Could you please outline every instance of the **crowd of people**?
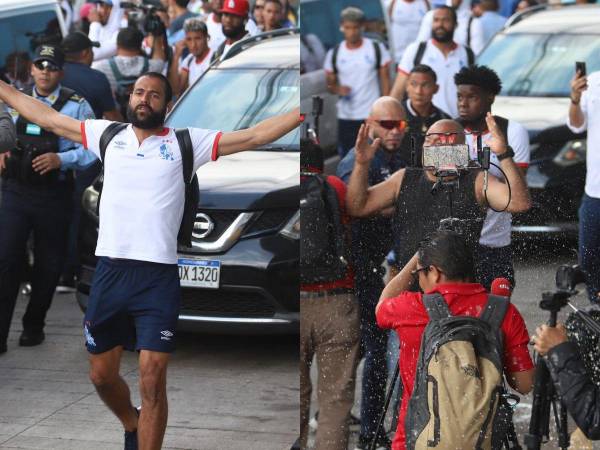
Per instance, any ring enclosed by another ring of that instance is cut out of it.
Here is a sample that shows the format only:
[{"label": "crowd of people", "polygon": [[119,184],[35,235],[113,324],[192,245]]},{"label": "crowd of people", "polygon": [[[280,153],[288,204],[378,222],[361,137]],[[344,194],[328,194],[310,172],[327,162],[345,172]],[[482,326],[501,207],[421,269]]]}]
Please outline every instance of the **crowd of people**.
[{"label": "crowd of people", "polygon": [[[166,115],[176,99],[201,76],[211,62],[223,57],[236,42],[258,33],[293,26],[288,17],[290,6],[278,0],[266,0],[252,11],[247,0],[215,0],[209,1],[169,0],[152,3],[153,8],[121,8],[118,0],[94,0],[73,11],[71,2],[62,2],[71,31],[60,41],[41,42],[31,57],[25,50],[9,55],[0,85],[0,354],[7,353],[11,322],[22,282],[30,282],[29,296],[18,346],[39,346],[45,339],[45,319],[58,286],[73,288],[77,270],[77,229],[83,190],[103,171],[103,193],[98,202],[98,262],[82,327],[90,363],[90,379],[102,400],[122,423],[126,450],[161,448],[167,421],[166,372],[170,354],[174,349],[181,296],[177,262],[177,243],[189,246],[198,202],[196,170],[221,156],[263,146],[290,132],[300,124],[299,108],[241,130],[225,132],[188,127],[180,130],[164,127]],[[123,349],[139,352],[141,408],[132,406],[129,388],[118,372]],[[30,273],[25,269],[33,261]]]},{"label": "crowd of people", "polygon": [[[301,284],[301,427],[300,448],[306,448],[309,432],[310,366],[315,355],[318,368],[318,417],[310,422],[317,427],[314,449],[348,449],[348,424],[361,423],[356,450],[368,449],[374,440],[377,450],[413,448],[419,438],[417,410],[427,396],[419,380],[426,337],[434,317],[425,299],[436,293],[441,294],[443,314],[478,317],[500,281],[512,290],[516,284],[511,236],[512,215],[527,211],[532,205],[525,178],[531,156],[528,131],[513,118],[491,115],[495,98],[502,91],[502,81],[491,68],[475,64],[476,55],[505,22],[496,0],[433,5],[421,0],[407,1],[399,0],[388,3],[393,28],[388,31],[391,53],[381,42],[364,37],[365,15],[358,7],[347,7],[340,14],[342,41],[323,55],[328,90],[337,96],[338,139],[337,148],[340,159],[335,175],[324,178],[342,198],[330,217],[340,216],[347,232],[331,238],[347,244],[348,272],[340,279]],[[512,304],[494,324],[503,335],[502,368],[508,384],[523,395],[533,388],[534,368],[528,347],[530,340],[522,315]],[[579,259],[586,275],[590,302],[597,302],[600,295],[597,234],[598,164],[593,142],[588,148],[586,188],[580,211]],[[598,74],[573,73],[570,108],[564,111],[566,124],[576,134],[588,129],[588,142],[592,142],[597,129]],[[563,329],[538,328],[536,350],[553,358],[552,374],[567,389],[576,384],[566,375],[571,367],[584,379],[582,364],[572,346],[560,346],[567,339]],[[423,166],[423,152],[443,145],[458,152],[466,146],[469,160],[478,162],[478,141],[490,149],[490,170],[472,169],[446,172]],[[376,433],[390,377],[388,371],[399,363],[400,385],[393,409],[393,444],[384,433]],[[301,184],[320,175],[323,155],[318,143],[308,140],[302,145]],[[357,368],[362,358],[364,362],[361,377],[360,418],[351,417]],[[575,416],[583,431],[597,437],[597,424],[579,411]],[[568,397],[569,408],[577,408],[577,399],[589,398],[594,386],[590,384]],[[446,436],[452,448],[472,448],[466,440],[460,445]],[[460,420],[450,419],[449,429],[462,430]],[[307,250],[313,237],[302,234]],[[594,408],[597,402],[587,401],[586,412]],[[311,45],[311,35],[306,35],[302,45]],[[335,320],[328,317],[330,307],[335,309]],[[308,58],[304,67],[318,66]],[[548,350],[559,344],[560,351]]]}]

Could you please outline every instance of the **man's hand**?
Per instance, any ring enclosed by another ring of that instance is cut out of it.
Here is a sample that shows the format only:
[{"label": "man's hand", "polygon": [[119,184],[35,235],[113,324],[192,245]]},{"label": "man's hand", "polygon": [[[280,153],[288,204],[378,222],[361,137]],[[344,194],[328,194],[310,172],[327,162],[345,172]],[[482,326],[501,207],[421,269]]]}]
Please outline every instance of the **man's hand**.
[{"label": "man's hand", "polygon": [[370,130],[369,124],[363,123],[360,128],[357,137],[355,145],[355,164],[370,164],[370,162],[373,158],[376,152],[380,145],[381,139],[377,138],[369,145],[368,141],[369,137],[369,128]]},{"label": "man's hand", "polygon": [[48,152],[35,158],[32,162],[32,166],[34,171],[39,173],[43,175],[53,170],[57,169],[61,167],[61,161],[57,154],[52,152]]},{"label": "man's hand", "polygon": [[184,39],[177,42],[174,47],[174,56],[180,57],[186,47],[186,43],[185,39]]},{"label": "man's hand", "polygon": [[8,157],[10,157],[10,152],[3,152],[5,153],[0,153],[0,171],[6,169],[6,162],[5,162]]},{"label": "man's hand", "polygon": [[557,324],[556,328],[544,324],[536,329],[536,334],[532,338],[535,349],[539,354],[544,355],[552,348],[562,343],[567,341],[567,335],[566,330],[562,324]]},{"label": "man's hand", "polygon": [[507,143],[505,137],[501,131],[494,118],[492,114],[489,111],[486,116],[486,123],[489,130],[491,134],[491,138],[485,141],[485,145],[489,146],[492,152],[498,156],[504,154],[507,150]]},{"label": "man's hand", "polygon": [[574,104],[578,104],[580,102],[582,94],[588,87],[587,82],[587,77],[583,75],[578,71],[575,76],[571,81],[570,85],[571,87],[571,91],[570,96],[571,100]]}]

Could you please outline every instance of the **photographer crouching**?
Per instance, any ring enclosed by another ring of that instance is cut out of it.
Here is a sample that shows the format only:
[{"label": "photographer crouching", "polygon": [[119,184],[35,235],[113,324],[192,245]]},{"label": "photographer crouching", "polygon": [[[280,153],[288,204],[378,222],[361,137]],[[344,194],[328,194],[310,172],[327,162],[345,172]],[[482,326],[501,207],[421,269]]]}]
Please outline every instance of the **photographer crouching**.
[{"label": "photographer crouching", "polygon": [[559,323],[555,328],[544,324],[536,329],[536,333],[532,338],[535,349],[539,354],[546,357],[546,362],[556,386],[561,396],[562,401],[577,425],[588,438],[594,440],[600,440],[600,389],[593,383],[577,346],[574,342],[570,342],[567,337],[567,331],[563,325]]}]

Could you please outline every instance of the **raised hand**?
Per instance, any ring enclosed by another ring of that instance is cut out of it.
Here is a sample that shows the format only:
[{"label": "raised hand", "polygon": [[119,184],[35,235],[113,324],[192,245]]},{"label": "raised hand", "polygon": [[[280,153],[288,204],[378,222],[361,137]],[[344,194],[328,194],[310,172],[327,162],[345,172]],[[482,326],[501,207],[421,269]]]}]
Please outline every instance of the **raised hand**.
[{"label": "raised hand", "polygon": [[570,82],[571,90],[570,97],[573,103],[577,104],[581,99],[582,94],[587,88],[587,77],[583,75],[578,71],[575,76]]},{"label": "raised hand", "polygon": [[381,139],[379,138],[374,139],[370,145],[369,142],[369,134],[370,126],[364,122],[359,129],[355,145],[355,162],[358,164],[370,164],[371,161],[380,145]]},{"label": "raised hand", "polygon": [[488,130],[490,131],[491,137],[485,141],[485,145],[489,146],[492,152],[498,156],[504,154],[507,150],[507,144],[506,139],[496,122],[492,114],[489,111],[486,116],[486,122]]}]

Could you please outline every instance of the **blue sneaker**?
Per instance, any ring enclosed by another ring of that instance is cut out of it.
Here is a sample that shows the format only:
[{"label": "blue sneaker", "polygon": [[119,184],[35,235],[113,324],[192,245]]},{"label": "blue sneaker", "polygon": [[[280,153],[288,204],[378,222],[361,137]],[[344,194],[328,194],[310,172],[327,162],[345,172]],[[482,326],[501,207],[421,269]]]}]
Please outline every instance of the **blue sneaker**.
[{"label": "blue sneaker", "polygon": [[[133,431],[125,431],[124,436],[125,443],[124,444],[124,450],[138,450],[137,430]],[[136,413],[139,418],[141,407],[136,407],[138,408],[135,408]]]}]

